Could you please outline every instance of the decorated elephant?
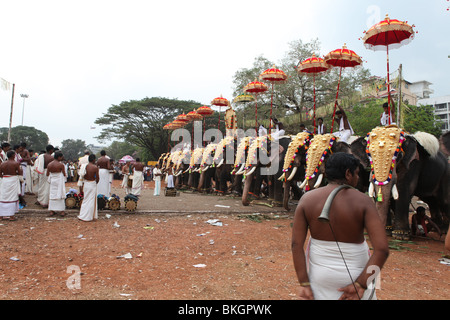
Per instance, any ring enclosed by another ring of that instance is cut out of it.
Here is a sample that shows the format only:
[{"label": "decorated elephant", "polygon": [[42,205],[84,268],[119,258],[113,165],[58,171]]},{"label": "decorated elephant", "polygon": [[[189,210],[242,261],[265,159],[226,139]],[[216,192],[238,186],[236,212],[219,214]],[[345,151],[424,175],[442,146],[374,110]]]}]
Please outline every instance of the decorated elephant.
[{"label": "decorated elephant", "polygon": [[252,184],[254,187],[254,194],[258,196],[263,179],[267,179],[269,201],[275,206],[282,206],[283,194],[283,183],[279,179],[282,173],[284,158],[291,140],[291,136],[283,136],[275,140],[270,138],[270,136],[262,136],[254,139],[250,145],[246,162],[244,187],[242,195],[242,204],[247,207],[250,203],[248,199]]},{"label": "decorated elephant", "polygon": [[233,164],[232,159],[234,162],[235,155],[237,148],[237,137],[230,135],[221,140],[218,144],[214,154],[215,178],[216,183],[215,186],[215,190],[218,194],[223,195],[227,194],[229,188],[227,183],[231,183],[233,189],[234,185],[234,177],[231,173],[233,168]]},{"label": "decorated elephant", "polygon": [[203,154],[204,148],[202,147],[196,147],[192,152],[191,159],[190,157],[189,170],[188,187],[192,190],[196,191],[199,183],[200,174],[199,172],[200,168],[200,164]]},{"label": "decorated elephant", "polygon": [[239,143],[235,155],[234,167],[231,173],[233,177],[232,187],[233,193],[237,194],[242,197],[243,185],[243,178],[245,166],[249,148],[251,144],[255,137],[248,136],[242,138]]},{"label": "decorated elephant", "polygon": [[189,168],[192,151],[188,149],[182,151],[182,155],[178,158],[174,165],[174,171],[175,185],[177,189],[185,189],[188,187],[189,173]]},{"label": "decorated elephant", "polygon": [[215,167],[213,162],[216,149],[218,144],[214,143],[210,143],[204,148],[199,168],[200,177],[197,189],[200,192],[204,192],[211,193],[213,190],[213,179],[215,182]]},{"label": "decorated elephant", "polygon": [[387,225],[389,212],[392,202],[394,206],[393,237],[400,239],[408,239],[410,230],[409,223],[409,207],[412,197],[416,196],[429,205],[432,220],[439,225],[443,225],[443,217],[450,218],[450,173],[449,164],[443,153],[439,151],[439,140],[432,135],[424,132],[418,132],[412,135],[406,133],[395,125],[383,127],[378,127],[369,132],[366,138],[358,141],[359,145],[353,146],[354,154],[358,154],[360,159],[369,163],[371,170],[370,178],[369,195],[375,198],[378,212],[383,222]]},{"label": "decorated elephant", "polygon": [[347,153],[351,153],[350,146],[345,142],[341,141],[332,134],[325,134],[321,135],[315,135],[311,141],[306,154],[306,170],[303,182],[300,187],[306,191],[321,187],[327,183],[325,179],[324,179],[326,162],[329,156],[333,153],[342,152]]},{"label": "decorated elephant", "polygon": [[289,201],[291,197],[291,191],[294,195],[293,199],[298,200],[304,192],[297,186],[297,182],[302,182],[305,176],[306,158],[306,153],[313,135],[307,132],[302,132],[294,136],[289,144],[288,149],[284,158],[283,173],[279,179],[279,180],[283,182],[283,205],[286,210],[290,210],[289,205]]}]

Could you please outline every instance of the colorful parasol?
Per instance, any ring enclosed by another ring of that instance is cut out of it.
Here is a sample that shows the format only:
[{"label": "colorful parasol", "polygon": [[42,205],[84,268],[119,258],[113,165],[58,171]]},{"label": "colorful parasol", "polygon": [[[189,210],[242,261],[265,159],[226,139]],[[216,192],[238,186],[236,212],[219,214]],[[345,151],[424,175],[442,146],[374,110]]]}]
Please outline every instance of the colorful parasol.
[{"label": "colorful parasol", "polygon": [[337,89],[335,105],[333,114],[333,118],[330,133],[333,133],[333,127],[334,125],[336,108],[338,99],[340,86],[342,71],[343,68],[351,67],[355,67],[362,64],[362,60],[360,56],[359,56],[353,51],[347,48],[346,44],[344,44],[343,48],[334,50],[327,54],[324,58],[325,61],[328,65],[340,68],[339,80]]},{"label": "colorful parasol", "polygon": [[[389,49],[395,49],[410,43],[414,38],[415,31],[412,26],[405,22],[394,19],[390,19],[387,14],[385,19],[371,27],[365,34],[363,38],[364,44],[366,48],[375,51],[387,50],[387,75],[388,97],[388,115],[390,117],[391,113],[390,109],[391,105],[390,78],[389,71]],[[391,124],[392,120],[389,117],[389,124]]]},{"label": "colorful parasol", "polygon": [[190,122],[190,120],[187,116],[187,115],[183,113],[183,114],[178,115],[176,118],[176,120],[183,122],[186,124]]},{"label": "colorful parasol", "polygon": [[197,113],[203,116],[203,133],[202,137],[204,135],[205,129],[206,119],[204,118],[211,116],[214,112],[210,107],[205,105],[200,107],[196,110]]},{"label": "colorful parasol", "polygon": [[316,95],[315,88],[316,88],[315,84],[316,74],[327,71],[330,67],[325,61],[324,59],[317,57],[316,57],[314,53],[313,56],[301,62],[296,70],[300,73],[311,74],[313,75],[314,105],[314,134],[316,134]]},{"label": "colorful parasol", "polygon": [[263,83],[258,81],[255,78],[255,81],[251,82],[244,87],[244,92],[247,93],[251,93],[255,95],[255,127],[257,133],[258,131],[258,126],[257,107],[257,94],[260,93],[267,91],[268,89],[267,85]]},{"label": "colorful parasol", "polygon": [[220,108],[223,106],[228,106],[230,105],[229,101],[225,98],[222,97],[222,94],[220,97],[216,98],[211,101],[211,105],[219,106],[219,113],[218,128],[220,131]]},{"label": "colorful parasol", "polygon": [[[243,93],[239,95],[234,98],[233,102],[236,103],[240,104],[243,103],[245,104],[249,102],[255,101],[255,97],[254,96],[250,94]],[[245,108],[244,106],[243,119],[243,124],[242,129],[245,130]]]},{"label": "colorful parasol", "polygon": [[[270,115],[270,120],[272,117],[273,99],[274,83],[277,82],[282,82],[286,81],[287,77],[287,76],[282,70],[278,69],[274,66],[271,68],[266,70],[260,75],[260,79],[267,81],[270,81],[272,84],[271,102]],[[269,135],[271,134],[272,120],[270,121],[269,130]]]},{"label": "colorful parasol", "polygon": [[[198,121],[203,119],[203,116],[199,114],[194,110],[187,113],[186,116],[190,121]],[[195,149],[194,148],[194,125],[192,125],[191,140],[191,150]]]}]

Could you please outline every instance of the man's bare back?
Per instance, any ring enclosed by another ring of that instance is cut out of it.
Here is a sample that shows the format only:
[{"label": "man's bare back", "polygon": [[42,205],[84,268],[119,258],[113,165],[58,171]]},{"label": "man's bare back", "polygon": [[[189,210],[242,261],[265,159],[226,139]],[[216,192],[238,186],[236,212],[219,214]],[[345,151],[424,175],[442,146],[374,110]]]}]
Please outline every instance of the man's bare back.
[{"label": "man's bare back", "polygon": [[65,173],[65,169],[64,164],[57,160],[54,160],[48,164],[47,171],[47,175],[49,175],[49,173],[56,173],[63,172],[64,175],[66,175]]},{"label": "man's bare back", "polygon": [[17,175],[21,176],[23,173],[22,169],[19,163],[14,160],[10,159],[7,160],[0,165],[0,177]]},{"label": "man's bare back", "polygon": [[54,159],[54,158],[51,154],[47,153],[45,154],[44,155],[44,169],[48,168],[48,166]]},{"label": "man's bare back", "polygon": [[144,165],[140,162],[136,162],[133,166],[134,170],[139,171],[143,171]]},{"label": "man's bare back", "polygon": [[84,176],[84,180],[91,181],[96,181],[98,184],[99,178],[99,167],[92,163],[88,163],[86,167],[86,173]]},{"label": "man's bare back", "polygon": [[101,156],[97,161],[97,166],[102,169],[110,169],[110,160],[105,156]]}]

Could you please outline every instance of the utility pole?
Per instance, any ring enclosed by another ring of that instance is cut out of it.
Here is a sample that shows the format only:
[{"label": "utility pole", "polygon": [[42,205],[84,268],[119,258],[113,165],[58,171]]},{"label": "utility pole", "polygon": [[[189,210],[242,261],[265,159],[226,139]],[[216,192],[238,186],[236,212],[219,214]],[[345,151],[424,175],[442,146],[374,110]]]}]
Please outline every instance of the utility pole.
[{"label": "utility pole", "polygon": [[13,83],[12,95],[11,102],[11,103],[10,120],[8,134],[8,138],[7,142],[10,143],[11,129],[12,123],[13,107],[14,98],[15,84]]},{"label": "utility pole", "polygon": [[23,99],[23,103],[22,118],[22,125],[23,127],[24,113],[25,99],[29,97],[29,95],[27,94],[22,94],[20,95]]},{"label": "utility pole", "polygon": [[398,87],[398,94],[397,113],[397,123],[399,127],[402,127],[402,125],[404,123],[400,123],[401,120],[403,122],[403,117],[404,116],[400,117],[401,110],[402,96],[402,64],[400,64],[399,68]]}]

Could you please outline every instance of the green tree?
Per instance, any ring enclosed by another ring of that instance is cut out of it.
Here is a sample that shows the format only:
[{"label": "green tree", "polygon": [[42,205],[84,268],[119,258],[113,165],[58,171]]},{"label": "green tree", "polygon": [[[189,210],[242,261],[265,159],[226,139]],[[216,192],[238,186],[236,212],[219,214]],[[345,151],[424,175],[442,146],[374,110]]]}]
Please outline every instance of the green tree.
[{"label": "green tree", "polygon": [[105,149],[106,153],[112,158],[118,161],[119,160],[124,156],[127,155],[140,154],[139,150],[140,148],[136,146],[126,142],[118,141],[114,141],[106,148]]},{"label": "green tree", "polygon": [[118,139],[135,146],[148,150],[151,160],[157,160],[162,152],[167,152],[168,144],[168,131],[163,129],[163,126],[173,121],[179,114],[188,112],[201,106],[198,102],[158,97],[148,98],[137,100],[124,101],[117,105],[112,105],[102,117],[96,119],[95,123],[105,127],[97,138],[101,141]]},{"label": "green tree", "polygon": [[[306,111],[312,109],[314,105],[314,79],[312,75],[299,74],[297,70],[299,63],[313,55],[320,56],[320,42],[316,39],[306,43],[300,40],[289,43],[289,49],[279,63],[275,64],[262,56],[255,58],[252,68],[244,68],[237,71],[233,78],[233,85],[234,95],[241,94],[245,85],[258,78],[261,73],[274,65],[285,72],[288,77],[286,82],[273,85],[273,116],[280,118],[290,114],[295,114],[298,118],[297,123],[304,122]],[[316,102],[316,108],[334,102],[339,78],[339,68],[331,68],[326,72],[317,75],[315,80]],[[340,90],[340,98],[353,95],[358,89],[363,80],[370,77],[370,71],[362,67],[344,69],[341,79]],[[266,119],[265,125],[269,117],[272,94],[272,84],[268,82],[269,90],[262,94],[258,94],[258,119]],[[248,103],[243,107],[239,108],[238,119],[255,119],[255,103]],[[251,125],[251,120],[247,123]]]},{"label": "green tree", "polygon": [[[48,135],[44,132],[33,127],[25,126],[17,126],[12,128],[11,129],[11,144],[19,144],[23,142],[27,144],[27,149],[32,149],[37,152],[44,150],[49,143]],[[9,128],[0,128],[0,141],[7,141]]]},{"label": "green tree", "polygon": [[429,105],[425,106],[414,106],[408,105],[405,111],[404,125],[404,129],[409,132],[414,133],[418,131],[426,132],[432,134],[438,138],[441,136],[442,132],[441,127],[439,123],[436,119],[434,113],[433,106]]},{"label": "green tree", "polygon": [[65,159],[68,160],[78,160],[78,158],[84,155],[84,152],[87,148],[85,141],[78,139],[77,140],[71,139],[67,139],[62,141],[61,146],[61,151],[63,154]]}]

